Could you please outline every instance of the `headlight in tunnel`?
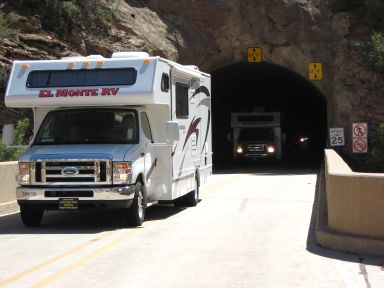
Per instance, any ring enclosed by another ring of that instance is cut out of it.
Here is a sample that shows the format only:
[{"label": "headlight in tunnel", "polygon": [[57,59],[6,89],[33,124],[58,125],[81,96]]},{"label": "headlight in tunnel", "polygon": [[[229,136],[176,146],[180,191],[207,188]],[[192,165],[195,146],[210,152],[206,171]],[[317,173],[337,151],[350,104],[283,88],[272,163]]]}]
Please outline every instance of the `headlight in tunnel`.
[{"label": "headlight in tunnel", "polygon": [[275,152],[275,150],[274,146],[268,146],[267,150],[269,154],[270,152],[271,154]]},{"label": "headlight in tunnel", "polygon": [[243,152],[243,147],[240,145],[238,145],[236,149],[236,151],[238,154],[242,154]]},{"label": "headlight in tunnel", "polygon": [[300,143],[304,143],[308,141],[310,139],[307,137],[302,137],[299,139]]}]

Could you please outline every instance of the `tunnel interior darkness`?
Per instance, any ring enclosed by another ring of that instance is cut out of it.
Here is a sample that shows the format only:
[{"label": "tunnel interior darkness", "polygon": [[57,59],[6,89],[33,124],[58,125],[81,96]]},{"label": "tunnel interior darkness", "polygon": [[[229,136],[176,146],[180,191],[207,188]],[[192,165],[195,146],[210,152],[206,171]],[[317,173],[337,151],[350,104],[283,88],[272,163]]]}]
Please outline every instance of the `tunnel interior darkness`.
[{"label": "tunnel interior darkness", "polygon": [[[303,165],[319,163],[326,143],[327,133],[327,110],[325,97],[309,80],[287,68],[266,62],[254,63],[239,62],[212,71],[212,96],[213,154],[214,167],[221,167],[233,164],[233,143],[227,140],[227,135],[232,132],[230,122],[232,112],[251,111],[255,108],[262,109],[266,112],[281,112],[281,126],[284,137],[282,145],[282,160],[274,163],[286,163]],[[300,142],[300,138],[308,138],[304,143]]]}]

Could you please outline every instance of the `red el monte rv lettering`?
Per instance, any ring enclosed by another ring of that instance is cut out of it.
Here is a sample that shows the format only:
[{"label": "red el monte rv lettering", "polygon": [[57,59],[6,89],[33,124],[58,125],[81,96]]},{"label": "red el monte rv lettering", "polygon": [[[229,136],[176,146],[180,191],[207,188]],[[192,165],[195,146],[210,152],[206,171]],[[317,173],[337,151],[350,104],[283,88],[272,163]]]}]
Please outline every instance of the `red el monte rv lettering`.
[{"label": "red el monte rv lettering", "polygon": [[104,96],[116,95],[118,93],[119,89],[120,88],[102,88],[101,95]]},{"label": "red el monte rv lettering", "polygon": [[53,93],[52,95],[51,90],[40,90],[39,95],[39,97],[53,97]]},{"label": "red el monte rv lettering", "polygon": [[84,96],[98,96],[98,89],[58,89],[56,92],[56,97],[63,97]]}]

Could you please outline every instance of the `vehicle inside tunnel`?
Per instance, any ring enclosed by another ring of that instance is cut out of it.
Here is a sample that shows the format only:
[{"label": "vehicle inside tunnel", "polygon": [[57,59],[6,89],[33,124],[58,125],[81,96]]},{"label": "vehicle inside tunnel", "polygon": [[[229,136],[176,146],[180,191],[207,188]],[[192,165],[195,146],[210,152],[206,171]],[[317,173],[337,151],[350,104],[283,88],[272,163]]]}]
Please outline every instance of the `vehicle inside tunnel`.
[{"label": "vehicle inside tunnel", "polygon": [[[251,165],[261,163],[271,165],[287,164],[299,166],[318,165],[322,156],[327,137],[327,113],[326,98],[310,81],[293,71],[281,66],[265,62],[257,63],[241,62],[227,65],[211,72],[212,78],[212,97],[213,152],[214,170],[229,167],[234,164],[239,165]],[[236,123],[237,119],[245,122]],[[266,153],[256,153],[260,150]]]}]

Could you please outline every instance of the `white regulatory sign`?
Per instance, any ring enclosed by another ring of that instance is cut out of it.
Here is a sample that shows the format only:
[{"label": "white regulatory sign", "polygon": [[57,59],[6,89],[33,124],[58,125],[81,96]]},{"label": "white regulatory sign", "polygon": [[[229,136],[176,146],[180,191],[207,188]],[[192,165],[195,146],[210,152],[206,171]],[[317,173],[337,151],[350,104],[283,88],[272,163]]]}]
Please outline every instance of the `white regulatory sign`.
[{"label": "white regulatory sign", "polygon": [[345,144],[344,132],[344,128],[331,128],[329,129],[330,137],[330,145],[333,146],[344,146]]},{"label": "white regulatory sign", "polygon": [[367,123],[353,123],[352,128],[353,138],[367,138],[368,128]]},{"label": "white regulatory sign", "polygon": [[366,138],[360,138],[362,139],[356,138],[354,138],[353,141],[353,153],[367,153],[368,151],[368,143]]}]

